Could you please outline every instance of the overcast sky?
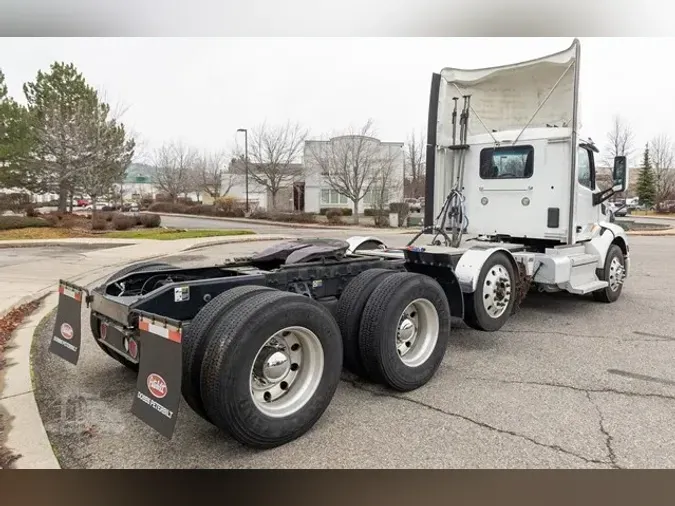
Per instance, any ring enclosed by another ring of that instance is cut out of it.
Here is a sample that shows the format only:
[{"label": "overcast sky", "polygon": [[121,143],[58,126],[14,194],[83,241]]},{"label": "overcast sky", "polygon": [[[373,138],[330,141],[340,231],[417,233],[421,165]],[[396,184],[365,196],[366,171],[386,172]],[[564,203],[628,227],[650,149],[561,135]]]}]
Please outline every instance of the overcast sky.
[{"label": "overcast sky", "polygon": [[[124,120],[140,137],[146,153],[169,140],[181,140],[199,149],[227,149],[233,146],[236,128],[251,128],[265,120],[270,123],[298,121],[308,128],[314,137],[358,126],[373,117],[380,139],[403,143],[412,129],[421,130],[426,127],[431,73],[448,66],[469,68],[499,65],[534,58],[568,48],[572,38],[491,39],[473,38],[167,38],[18,39],[0,38],[0,67],[5,73],[10,92],[17,100],[23,101],[22,83],[34,79],[38,69],[46,69],[54,60],[74,62],[91,84],[106,91],[110,102],[128,105]],[[633,126],[640,146],[660,132],[674,135],[675,97],[672,91],[675,79],[671,64],[675,50],[675,38],[581,38],[581,110],[584,133],[603,148],[613,115],[620,112]]]}]

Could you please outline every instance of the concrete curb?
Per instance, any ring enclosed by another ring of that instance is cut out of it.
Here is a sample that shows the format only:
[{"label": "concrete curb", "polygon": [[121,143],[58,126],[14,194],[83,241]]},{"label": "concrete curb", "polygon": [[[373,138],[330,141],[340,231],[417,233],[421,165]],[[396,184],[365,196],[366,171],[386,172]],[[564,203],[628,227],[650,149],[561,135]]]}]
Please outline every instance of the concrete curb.
[{"label": "concrete curb", "polygon": [[[240,218],[218,217],[177,213],[162,213],[146,211],[142,211],[141,214],[157,214],[161,216],[190,218],[197,219],[205,219],[230,222],[241,223],[254,225],[258,224],[267,225],[272,225],[287,228],[326,229],[337,230],[349,230],[358,229],[362,225],[357,226],[355,225],[351,227],[347,226],[332,226],[327,224],[308,224],[288,222],[278,222],[276,221]],[[364,226],[363,229],[370,229],[379,230],[375,227],[370,227]]]},{"label": "concrete curb", "polygon": [[675,220],[675,215],[666,216],[662,215],[630,215],[621,218],[629,219],[632,218],[644,218],[651,219],[651,218],[667,220]]},{"label": "concrete curb", "polygon": [[[170,241],[162,241],[149,239],[135,240],[127,240],[102,238],[98,239],[84,238],[80,240],[76,238],[68,240],[55,239],[51,240],[21,240],[0,242],[0,249],[26,248],[33,247],[73,247],[82,248],[91,247],[92,249],[113,248],[128,246],[133,246],[147,242],[157,243],[158,242],[167,243],[171,242],[175,243],[186,240],[191,241],[195,239],[177,239]],[[212,245],[243,242],[254,242],[258,241],[291,239],[295,237],[278,234],[243,234],[241,235],[204,237],[199,239],[206,245]]]},{"label": "concrete curb", "polygon": [[[10,366],[5,370],[4,387],[0,402],[10,415],[9,426],[5,446],[20,457],[14,462],[13,469],[61,469],[54,453],[40,415],[34,393],[30,361],[34,330],[52,310],[58,299],[55,293],[44,299],[40,306],[16,331],[12,340],[12,347],[6,354],[7,361]],[[32,299],[40,299],[43,295]]]},{"label": "concrete curb", "polygon": [[[58,306],[58,297],[55,291],[57,282],[47,287],[24,297],[17,303],[5,310],[4,314],[21,305],[46,297],[38,311],[32,314],[27,321],[17,329],[12,339],[13,348],[7,352],[7,360],[12,366],[4,370],[4,387],[0,395],[0,401],[10,415],[10,428],[8,432],[6,446],[21,457],[14,462],[14,469],[60,469],[60,465],[55,455],[39,412],[34,394],[34,385],[32,379],[31,351],[35,335],[33,330]],[[93,284],[123,266],[131,263],[171,256],[181,252],[222,244],[286,239],[293,237],[267,235],[265,236],[245,236],[217,237],[210,241],[178,249],[169,253],[142,255],[137,258],[109,265],[104,269],[99,268],[90,270],[69,278],[70,281],[86,285]]]},{"label": "concrete curb", "polygon": [[26,248],[33,247],[78,247],[80,248],[89,246],[94,247],[101,247],[101,245],[112,247],[132,246],[140,243],[143,241],[112,239],[97,239],[83,238],[80,240],[76,239],[66,240],[61,239],[29,240],[22,240],[0,241],[0,249]]},{"label": "concrete curb", "polygon": [[671,229],[667,229],[665,230],[658,230],[630,231],[626,232],[627,235],[634,236],[645,236],[660,237],[675,236],[675,230]]}]

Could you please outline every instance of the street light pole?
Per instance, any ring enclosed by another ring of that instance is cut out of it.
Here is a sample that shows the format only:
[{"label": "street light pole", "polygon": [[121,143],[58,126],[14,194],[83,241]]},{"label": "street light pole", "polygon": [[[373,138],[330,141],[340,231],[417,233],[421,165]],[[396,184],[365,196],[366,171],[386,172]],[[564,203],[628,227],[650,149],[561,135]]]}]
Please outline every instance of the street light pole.
[{"label": "street light pole", "polygon": [[247,129],[241,129],[241,128],[236,131],[245,133],[245,182],[246,204],[246,212],[249,213],[249,192],[248,188],[249,178],[248,153],[248,134]]}]

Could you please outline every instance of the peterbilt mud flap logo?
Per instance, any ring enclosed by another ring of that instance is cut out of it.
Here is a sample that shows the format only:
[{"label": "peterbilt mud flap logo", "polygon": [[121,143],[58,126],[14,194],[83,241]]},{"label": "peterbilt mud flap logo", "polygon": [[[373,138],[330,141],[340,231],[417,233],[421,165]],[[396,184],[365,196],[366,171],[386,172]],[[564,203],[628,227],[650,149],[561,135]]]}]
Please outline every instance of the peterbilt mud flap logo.
[{"label": "peterbilt mud flap logo", "polygon": [[81,303],[86,293],[85,289],[60,281],[59,286],[59,299],[57,315],[52,334],[52,338],[49,349],[50,352],[62,358],[72,364],[76,365],[79,359],[81,339]]},{"label": "peterbilt mud flap logo", "polygon": [[155,398],[160,399],[165,397],[167,393],[167,387],[166,383],[162,377],[157,374],[153,373],[148,376],[146,383],[149,391]]},{"label": "peterbilt mud flap logo", "polygon": [[176,422],[181,396],[181,385],[182,351],[181,346],[182,334],[181,323],[167,319],[160,319],[139,311],[139,328],[142,351],[140,360],[136,394],[132,406],[132,413],[145,423],[166,437],[172,437]]},{"label": "peterbilt mud flap logo", "polygon": [[62,337],[68,340],[72,339],[74,334],[73,329],[70,324],[66,323],[63,323],[60,328],[60,332]]}]

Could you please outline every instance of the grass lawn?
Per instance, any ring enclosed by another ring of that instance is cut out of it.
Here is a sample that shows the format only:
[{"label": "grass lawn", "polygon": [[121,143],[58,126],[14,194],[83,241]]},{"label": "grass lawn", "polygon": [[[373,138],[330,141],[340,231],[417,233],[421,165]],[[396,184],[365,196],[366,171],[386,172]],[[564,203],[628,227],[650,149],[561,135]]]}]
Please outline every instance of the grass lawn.
[{"label": "grass lawn", "polygon": [[0,241],[5,240],[34,240],[57,239],[85,237],[97,237],[90,233],[88,234],[82,231],[64,228],[43,227],[25,228],[5,230],[0,230]]},{"label": "grass lawn", "polygon": [[136,229],[138,230],[120,231],[109,232],[102,235],[102,237],[110,238],[133,239],[173,240],[178,239],[200,238],[205,237],[247,235],[251,235],[255,233],[249,230],[196,229],[191,230],[154,229]]}]

